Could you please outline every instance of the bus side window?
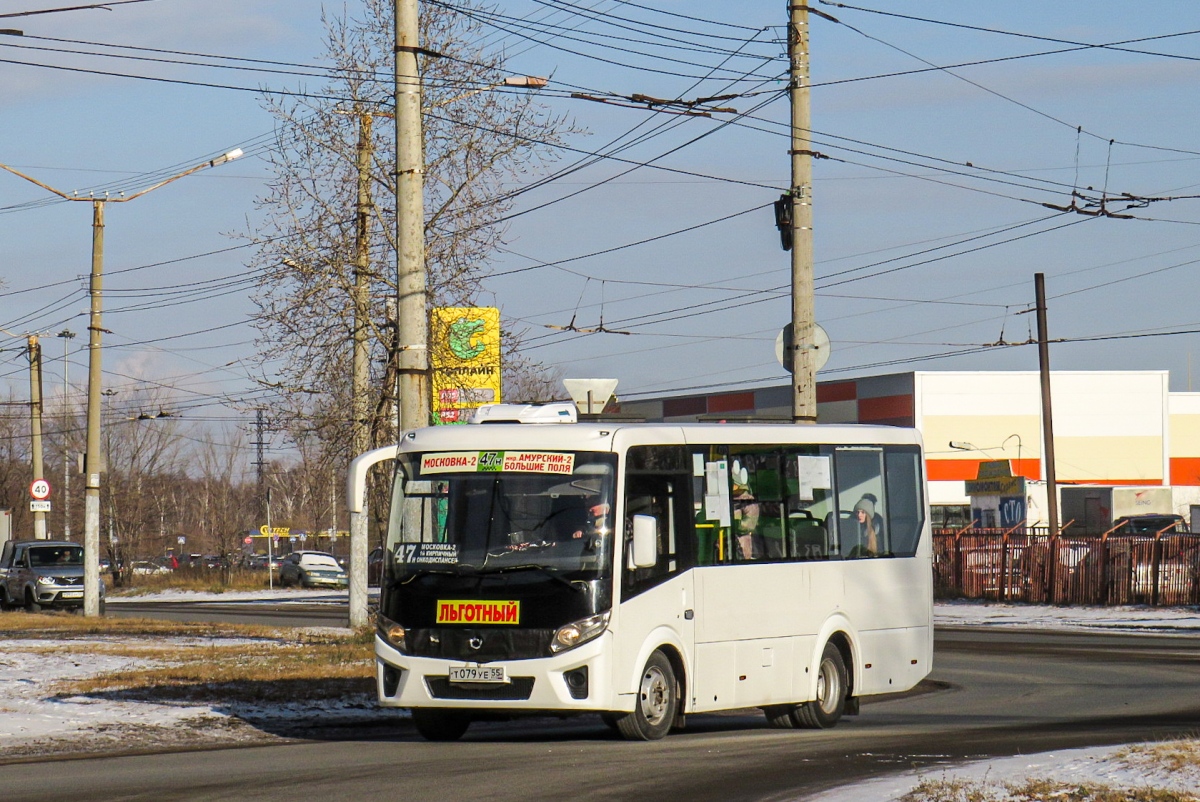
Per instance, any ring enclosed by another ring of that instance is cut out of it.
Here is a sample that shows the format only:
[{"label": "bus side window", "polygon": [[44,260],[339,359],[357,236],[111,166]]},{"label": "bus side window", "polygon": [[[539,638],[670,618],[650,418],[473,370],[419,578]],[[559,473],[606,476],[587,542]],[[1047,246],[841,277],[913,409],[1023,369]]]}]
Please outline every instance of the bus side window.
[{"label": "bus side window", "polygon": [[760,446],[730,448],[729,467],[735,539],[734,560],[777,561],[786,558],[786,543],[782,512],[782,489],[777,448],[764,449]]},{"label": "bus side window", "polygon": [[887,511],[888,527],[892,553],[899,557],[910,557],[915,554],[924,525],[924,500],[921,491],[923,487],[920,452],[918,448],[890,446],[885,449],[885,458],[888,506]]},{"label": "bus side window", "polygon": [[889,509],[884,491],[883,452],[880,447],[838,447],[834,454],[835,483],[837,490],[838,512],[837,516],[841,556],[849,559],[884,556],[889,555],[888,529],[885,523]]},{"label": "bus side window", "polygon": [[[830,456],[818,454],[818,447],[811,446],[798,448],[785,454],[782,460],[786,495],[784,506],[787,529],[787,558],[793,560],[825,560],[836,550],[838,538],[833,522],[831,489],[828,484]],[[806,474],[802,489],[800,473],[802,464]]]},{"label": "bus side window", "polygon": [[632,570],[626,562],[623,572],[623,586],[626,599],[693,565],[694,555],[692,511],[690,507],[692,463],[689,452],[684,446],[635,446],[627,451],[625,492],[623,510],[626,551],[630,546],[633,515],[652,515],[657,523],[657,564],[650,568]]},{"label": "bus side window", "polygon": [[654,518],[657,525],[657,548],[658,560],[655,566],[647,568],[632,568],[627,562],[624,573],[626,590],[636,592],[646,589],[672,573],[677,565],[675,549],[675,519],[672,513],[673,490],[672,483],[667,477],[649,476],[632,476],[627,479],[625,502],[625,525],[626,553],[631,548],[632,524],[634,515],[646,515]]}]

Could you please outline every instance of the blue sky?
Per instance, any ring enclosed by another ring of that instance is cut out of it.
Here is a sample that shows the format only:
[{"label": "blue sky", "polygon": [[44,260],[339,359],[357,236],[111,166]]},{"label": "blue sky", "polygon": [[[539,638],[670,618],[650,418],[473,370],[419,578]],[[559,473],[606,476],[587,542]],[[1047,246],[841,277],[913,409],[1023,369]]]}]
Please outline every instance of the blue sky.
[{"label": "blue sky", "polygon": [[[1126,212],[1143,219],[1093,218],[1045,207],[1069,204],[1072,188],[1147,198],[1200,195],[1200,144],[1196,143],[1200,33],[1126,45],[1153,54],[1094,48],[1017,58],[1071,47],[1030,37],[1100,44],[1200,30],[1200,5],[1188,2],[1014,2],[863,0],[863,10],[816,4],[840,21],[812,20],[814,148],[829,157],[815,163],[816,312],[833,345],[822,379],[917,369],[1037,369],[1036,348],[992,346],[1026,340],[1032,328],[1033,273],[1047,274],[1051,336],[1070,340],[1051,349],[1054,369],[1170,369],[1173,390],[1189,390],[1197,335],[1145,336],[1196,328],[1193,275],[1200,260],[1200,200],[1159,200]],[[521,197],[527,209],[583,189],[582,194],[514,219],[482,296],[524,332],[535,356],[575,377],[618,377],[622,396],[783,383],[772,345],[788,314],[788,255],[780,249],[769,207],[789,178],[783,89],[785,3],[582,0],[576,5],[513,0],[499,3],[488,43],[509,53],[512,73],[553,76],[544,101],[591,132],[569,142],[578,151],[596,151],[630,130],[666,129],[618,154],[624,160],[656,163],[600,185],[631,165],[605,160]],[[35,36],[313,64],[321,52],[320,3],[310,0],[154,0],[101,10],[0,19],[28,36],[0,38],[0,161],[66,191],[130,180],[134,191],[146,173],[178,170],[239,146],[251,151],[273,127],[254,93],[40,67],[28,63],[249,87],[296,88],[299,77],[71,55],[27,48],[64,46]],[[180,181],[128,204],[108,204],[106,237],[106,383],[122,396],[147,383],[175,386],[195,418],[239,417],[218,402],[254,390],[241,360],[254,350],[247,288],[232,286],[224,295],[159,308],[122,311],[156,288],[245,275],[247,255],[229,235],[254,228],[266,169],[254,155]],[[0,175],[0,327],[12,332],[75,330],[84,342],[91,205],[60,201],[12,175]],[[729,93],[736,113],[688,119],[566,97],[572,90],[598,96],[700,97]],[[27,386],[18,338],[0,342],[0,376],[23,395]],[[61,340],[47,343],[47,383],[61,384]],[[605,327],[634,333],[575,335],[545,325],[596,327],[602,312]],[[4,3],[0,13],[65,5],[46,0]],[[744,214],[640,245],[592,255],[740,213]],[[758,80],[696,79],[755,68]],[[1006,61],[885,77],[880,76],[991,59]],[[71,377],[83,379],[85,360],[76,353]],[[658,40],[654,48],[612,36]],[[760,54],[758,63],[718,51]],[[564,264],[502,275],[537,263]]]}]

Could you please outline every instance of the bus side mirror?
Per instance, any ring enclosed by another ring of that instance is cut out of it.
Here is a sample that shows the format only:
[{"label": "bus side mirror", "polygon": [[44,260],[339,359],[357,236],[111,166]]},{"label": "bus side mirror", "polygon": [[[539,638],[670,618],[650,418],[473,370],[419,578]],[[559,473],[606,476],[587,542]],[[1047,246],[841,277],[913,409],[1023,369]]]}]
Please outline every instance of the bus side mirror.
[{"label": "bus side mirror", "polygon": [[651,568],[657,564],[657,522],[654,516],[646,515],[633,515],[632,562],[634,568]]}]

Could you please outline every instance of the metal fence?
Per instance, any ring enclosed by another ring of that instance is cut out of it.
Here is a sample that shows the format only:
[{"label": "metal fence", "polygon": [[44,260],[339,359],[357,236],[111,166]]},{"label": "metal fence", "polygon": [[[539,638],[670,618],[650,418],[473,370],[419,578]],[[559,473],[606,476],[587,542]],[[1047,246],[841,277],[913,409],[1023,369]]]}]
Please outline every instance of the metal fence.
[{"label": "metal fence", "polygon": [[1130,604],[1173,606],[1200,605],[1200,535],[1156,535],[1050,536],[1046,528],[1027,528],[1022,532],[976,529],[935,531],[933,538],[934,583],[936,598],[970,598],[1035,603],[1107,605]]}]

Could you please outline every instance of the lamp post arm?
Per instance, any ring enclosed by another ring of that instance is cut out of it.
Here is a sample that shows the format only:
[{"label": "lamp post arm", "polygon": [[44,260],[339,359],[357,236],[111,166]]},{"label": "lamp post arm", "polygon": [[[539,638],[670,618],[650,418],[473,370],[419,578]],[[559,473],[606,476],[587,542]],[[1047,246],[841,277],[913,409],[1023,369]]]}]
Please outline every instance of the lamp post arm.
[{"label": "lamp post arm", "polygon": [[1,168],[38,186],[46,190],[67,200],[82,200],[82,199],[65,193],[0,162],[0,168]]},{"label": "lamp post arm", "polygon": [[130,201],[182,178],[202,170],[220,165],[240,157],[243,153],[240,148],[229,152],[218,158],[197,165],[129,196],[120,198],[110,198],[110,202],[123,202]]}]

